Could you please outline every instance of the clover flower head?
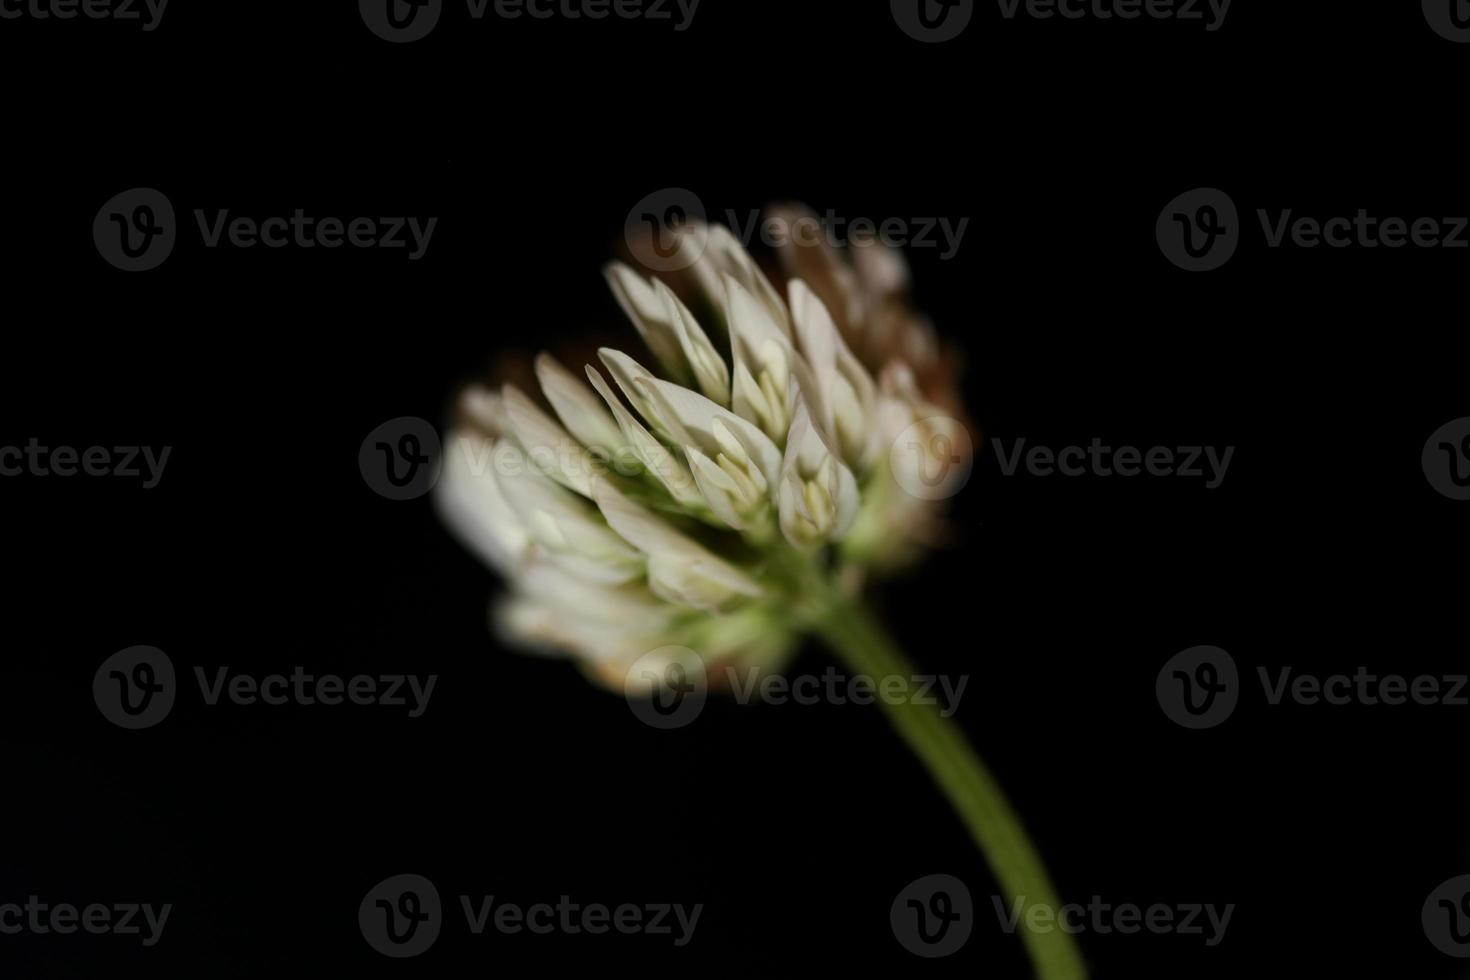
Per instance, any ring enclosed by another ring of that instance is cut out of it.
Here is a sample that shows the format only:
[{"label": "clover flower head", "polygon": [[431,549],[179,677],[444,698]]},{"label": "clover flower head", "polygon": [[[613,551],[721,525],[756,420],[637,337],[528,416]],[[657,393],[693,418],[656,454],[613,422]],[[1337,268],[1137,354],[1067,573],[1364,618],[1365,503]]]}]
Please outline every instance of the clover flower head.
[{"label": "clover flower head", "polygon": [[[780,253],[786,288],[779,290],[732,234],[719,225],[690,222],[673,230],[685,267],[651,279],[622,261],[608,265],[604,275],[619,305],[641,335],[647,358],[604,346],[592,364],[568,365],[543,352],[533,363],[537,391],[473,386],[461,394],[436,499],[444,519],[463,541],[506,578],[510,591],[496,606],[500,633],[516,645],[573,655],[595,677],[621,690],[632,664],[654,651],[683,646],[714,662],[776,670],[804,629],[806,586],[818,579],[856,589],[868,575],[908,564],[941,533],[941,504],[903,492],[905,480],[952,461],[928,459],[922,438],[915,453],[889,451],[900,434],[933,418],[960,415],[954,371],[931,327],[907,305],[908,272],[899,254],[878,243],[854,245],[841,252],[824,243],[789,242]],[[783,207],[771,215],[792,222],[807,212]]]}]

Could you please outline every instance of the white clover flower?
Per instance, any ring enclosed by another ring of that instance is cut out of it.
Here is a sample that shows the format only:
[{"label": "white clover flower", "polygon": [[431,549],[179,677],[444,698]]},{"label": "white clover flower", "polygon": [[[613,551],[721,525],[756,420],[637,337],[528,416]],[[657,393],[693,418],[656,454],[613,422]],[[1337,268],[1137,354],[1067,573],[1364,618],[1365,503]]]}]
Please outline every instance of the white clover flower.
[{"label": "white clover flower", "polygon": [[[868,567],[886,567],[932,529],[933,503],[905,496],[889,474],[886,447],[905,427],[940,411],[919,393],[913,369],[897,356],[871,366],[855,355],[822,297],[801,278],[791,278],[783,296],[726,228],[696,223],[681,228],[681,241],[697,257],[679,283],[695,303],[717,314],[702,325],[674,287],[618,261],[603,270],[613,293],[643,340],[657,373],[630,353],[605,347],[580,375],[544,353],[534,363],[543,402],[513,386],[465,391],[458,421],[446,442],[446,464],[437,495],[442,514],[463,541],[506,577],[512,593],[496,610],[502,636],[519,645],[572,654],[608,684],[621,688],[629,665],[650,650],[672,645],[690,647],[709,660],[773,668],[792,647],[807,615],[801,586],[816,576],[854,584]],[[859,292],[844,300],[843,323],[862,322],[862,299],[894,296],[907,285],[901,258],[885,249],[872,282],[831,254],[822,258]]]},{"label": "white clover flower", "polygon": [[[458,536],[506,579],[510,591],[495,610],[500,632],[512,644],[571,655],[597,680],[633,696],[700,658],[712,683],[728,675],[717,668],[776,670],[802,634],[817,633],[849,669],[884,681],[912,679],[912,669],[856,594],[870,574],[905,564],[942,536],[940,493],[927,493],[954,463],[969,464],[953,359],[904,299],[909,275],[900,257],[879,244],[855,246],[847,257],[820,243],[789,243],[780,255],[789,280],[783,294],[725,228],[690,223],[677,240],[688,267],[664,280],[647,280],[628,264],[611,264],[605,276],[660,373],[625,351],[604,348],[578,372],[542,353],[533,366],[542,401],[512,385],[464,392],[436,491],[439,510]],[[988,859],[1002,889],[1035,906],[1059,906],[1042,864],[999,789],[952,720],[917,698],[881,701],[898,732],[929,770]],[[1042,980],[1079,980],[1086,974],[1069,933],[1025,930],[1022,937]],[[789,209],[775,213],[792,223],[806,213]]]}]

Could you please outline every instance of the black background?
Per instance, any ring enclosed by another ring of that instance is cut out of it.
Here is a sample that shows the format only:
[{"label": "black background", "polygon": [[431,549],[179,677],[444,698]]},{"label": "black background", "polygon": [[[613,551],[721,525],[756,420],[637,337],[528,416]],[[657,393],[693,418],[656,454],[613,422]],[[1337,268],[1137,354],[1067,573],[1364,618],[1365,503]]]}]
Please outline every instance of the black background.
[{"label": "black background", "polygon": [[[5,976],[87,976],[114,965],[171,975],[256,977],[282,969],[432,977],[546,968],[671,968],[733,976],[797,967],[1025,977],[1021,943],[995,929],[991,880],[960,825],[873,708],[711,705],[690,728],[655,732],[566,664],[501,651],[485,625],[495,579],[444,533],[426,500],[392,504],[365,487],[355,460],[364,435],[395,415],[442,419],[451,392],[500,353],[595,329],[632,337],[597,275],[636,200],[668,185],[694,189],[714,217],[790,198],[849,217],[969,217],[958,255],[911,251],[919,303],[968,354],[968,404],[985,438],[1039,443],[1238,447],[1223,487],[1192,480],[1003,477],[988,444],[958,505],[961,538],[884,595],[884,614],[912,657],[930,671],[971,676],[958,718],[1024,814],[1066,900],[1236,904],[1223,944],[1182,936],[1082,936],[1096,976],[1236,977],[1246,969],[1464,976],[1424,939],[1418,911],[1432,887],[1470,869],[1462,707],[1266,707],[1254,669],[1463,673],[1466,509],[1429,488],[1418,456],[1431,431],[1465,414],[1464,251],[1266,249],[1254,209],[1412,217],[1466,214],[1460,92],[1470,52],[1431,33],[1417,5],[1236,2],[1220,32],[1178,22],[1005,21],[985,2],[961,39],[926,47],[900,33],[885,5],[704,1],[689,32],[644,22],[469,22],[457,4],[424,42],[393,47],[367,33],[353,4],[174,3],[155,33],[118,23],[3,21],[6,331],[0,445],[171,445],[174,453],[156,490],[114,479],[0,478],[10,635],[0,672],[5,844],[0,847],[0,901],[175,903],[162,943],[148,951],[117,937],[0,937]],[[161,646],[185,674],[194,667],[440,675],[423,718],[383,709],[206,707],[193,695],[156,729],[126,733],[102,719],[88,692],[100,661],[134,643]],[[429,876],[442,892],[534,901],[705,903],[694,942],[680,950],[658,936],[469,936],[452,922],[432,952],[403,963],[379,958],[357,932],[356,904],[377,880],[406,871]],[[159,187],[181,212],[440,217],[425,260],[388,252],[203,249],[191,227],[161,269],[127,276],[101,261],[89,232],[101,203],[130,186]],[[954,958],[923,962],[900,949],[887,927],[889,901],[911,879],[940,871],[966,879],[980,909],[975,936]],[[1205,642],[1229,649],[1251,682],[1236,716],[1212,731],[1185,732],[1158,710],[1153,679],[1174,652]],[[1153,220],[1174,195],[1200,185],[1226,189],[1251,230],[1228,266],[1190,276],[1159,255]],[[811,647],[793,669],[822,671],[826,654]]]}]

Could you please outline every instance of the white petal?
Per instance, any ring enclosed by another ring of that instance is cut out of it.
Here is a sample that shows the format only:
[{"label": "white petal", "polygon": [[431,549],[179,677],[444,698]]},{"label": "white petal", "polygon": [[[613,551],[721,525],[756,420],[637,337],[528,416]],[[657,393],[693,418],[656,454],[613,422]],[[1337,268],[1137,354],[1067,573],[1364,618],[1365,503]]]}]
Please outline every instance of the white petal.
[{"label": "white petal", "polygon": [[599,356],[628,400],[660,436],[678,445],[686,445],[692,441],[676,420],[666,416],[659,404],[649,398],[649,386],[640,382],[653,383],[658,378],[623,352],[608,348],[600,348]]},{"label": "white petal", "polygon": [[789,426],[789,419],[785,396],[770,383],[768,374],[762,376],[768,379],[768,384],[764,386],[754,378],[744,363],[737,362],[734,371],[732,399],[732,408],[739,415],[757,425],[764,432],[784,442],[784,436]]},{"label": "white petal", "polygon": [[590,482],[598,464],[584,447],[518,389],[506,384],[502,395],[505,412],[515,438],[536,470],[584,496],[590,496]]},{"label": "white petal", "polygon": [[795,279],[789,285],[793,321],[802,353],[811,370],[816,392],[808,392],[810,406],[823,432],[841,448],[844,458],[853,464],[866,467],[880,448],[870,421],[876,385],[843,341],[825,305],[801,280]]},{"label": "white petal", "polygon": [[588,386],[548,354],[543,353],[536,358],[535,370],[543,392],[565,426],[582,445],[599,453],[606,453],[609,457],[627,445],[626,441],[601,400]]},{"label": "white petal", "polygon": [[702,609],[718,609],[741,597],[754,597],[762,594],[759,585],[747,575],[709,552],[696,542],[677,531],[664,520],[627,499],[604,480],[594,482],[594,497],[609,525],[627,541],[649,557],[649,584],[657,594],[672,601]]},{"label": "white petal", "polygon": [[707,559],[691,559],[681,555],[661,554],[648,558],[649,586],[654,593],[667,602],[709,612],[723,611],[742,598],[755,596],[759,594],[744,576],[730,574],[732,570],[723,563],[712,563]]},{"label": "white petal", "polygon": [[803,390],[815,390],[809,367],[795,349],[789,337],[774,322],[766,309],[735,279],[727,276],[724,281],[725,307],[735,365],[732,387],[732,406],[737,414],[756,424],[779,445],[784,442],[792,411],[791,391],[793,378]]},{"label": "white petal", "polygon": [[[697,507],[704,505],[704,499],[688,469],[656,439],[641,424],[623,405],[598,371],[589,364],[587,375],[593,386],[612,411],[634,453],[642,464],[667,490],[675,501],[686,506]],[[615,459],[613,468],[620,471],[623,460]]]},{"label": "white petal", "polygon": [[740,506],[744,495],[740,486],[732,476],[697,449],[692,447],[686,450],[692,473],[701,492],[716,516],[733,529],[744,530],[749,523]]},{"label": "white petal", "polygon": [[458,407],[467,419],[487,434],[497,437],[506,434],[509,430],[508,422],[505,418],[501,399],[498,393],[479,385],[473,385],[465,389],[461,394],[458,401]]},{"label": "white petal", "polygon": [[647,628],[636,619],[619,624],[567,617],[562,609],[525,596],[516,596],[498,604],[495,617],[497,631],[504,642],[545,653],[562,652],[582,657],[594,664],[615,663],[634,660],[643,653],[664,643],[659,630]]},{"label": "white petal", "polygon": [[729,404],[730,382],[729,371],[723,359],[690,312],[672,291],[661,282],[655,282],[655,288],[663,301],[669,323],[678,340],[683,354],[701,391],[708,397],[722,404]]},{"label": "white petal", "polygon": [[588,581],[566,573],[562,568],[544,561],[534,561],[517,577],[516,585],[526,595],[557,611],[568,618],[605,624],[640,621],[640,627],[663,630],[674,611],[639,583],[613,586]]},{"label": "white petal", "polygon": [[675,420],[688,437],[686,445],[698,448],[712,456],[734,448],[721,440],[722,431],[733,437],[739,448],[759,469],[768,482],[774,483],[779,476],[781,461],[781,451],[757,426],[699,394],[665,381],[654,380],[653,389],[661,411]]},{"label": "white petal", "polygon": [[851,527],[861,503],[855,478],[847,466],[835,456],[812,421],[804,399],[799,399],[792,423],[777,494],[780,526],[787,539],[795,546],[805,548],[841,538]]},{"label": "white petal", "polygon": [[678,337],[669,318],[663,301],[654,286],[623,263],[611,263],[604,268],[604,274],[617,300],[660,365],[675,378],[688,377],[688,371]]},{"label": "white petal", "polygon": [[435,491],[434,501],[442,518],[461,541],[494,568],[508,575],[522,562],[532,545],[528,534],[501,492],[491,469],[492,441],[467,428],[450,431],[445,443],[443,470]]},{"label": "white petal", "polygon": [[599,518],[598,512],[584,500],[538,473],[517,447],[506,446],[503,453],[498,453],[492,471],[505,498],[533,540],[547,550],[548,556],[581,575],[608,582],[630,581],[641,573],[639,553],[632,549]]},{"label": "white petal", "polygon": [[755,365],[771,368],[778,366],[763,359],[767,354],[768,347],[788,356],[793,349],[790,337],[779,327],[766,306],[761,303],[736,279],[727,275],[722,281],[727,321],[730,327],[732,347],[738,359],[751,363],[753,373],[759,369]]},{"label": "white petal", "polygon": [[763,305],[778,329],[789,337],[791,333],[789,315],[779,294],[745,249],[726,227],[718,225],[690,226],[691,233],[703,235],[700,259],[692,268],[703,290],[712,302],[718,304],[724,291],[723,283],[726,277],[733,278]]}]

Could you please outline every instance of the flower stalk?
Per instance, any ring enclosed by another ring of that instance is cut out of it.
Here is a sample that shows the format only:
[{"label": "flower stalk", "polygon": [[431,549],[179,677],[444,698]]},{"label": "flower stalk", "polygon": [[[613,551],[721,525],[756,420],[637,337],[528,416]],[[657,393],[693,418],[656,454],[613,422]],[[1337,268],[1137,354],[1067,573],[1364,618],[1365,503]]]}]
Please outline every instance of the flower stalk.
[{"label": "flower stalk", "polygon": [[[889,721],[946,796],[984,856],[1003,894],[1025,899],[1020,919],[1022,937],[1039,980],[1081,980],[1087,975],[1073,937],[1060,928],[1045,932],[1025,928],[1027,910],[1036,904],[1053,910],[1061,906],[1041,859],[999,785],[952,719],[943,718],[937,706],[910,698],[881,698]],[[881,625],[861,603],[833,591],[824,597],[823,610],[811,627],[849,671],[877,678],[912,678],[915,671]]]}]

